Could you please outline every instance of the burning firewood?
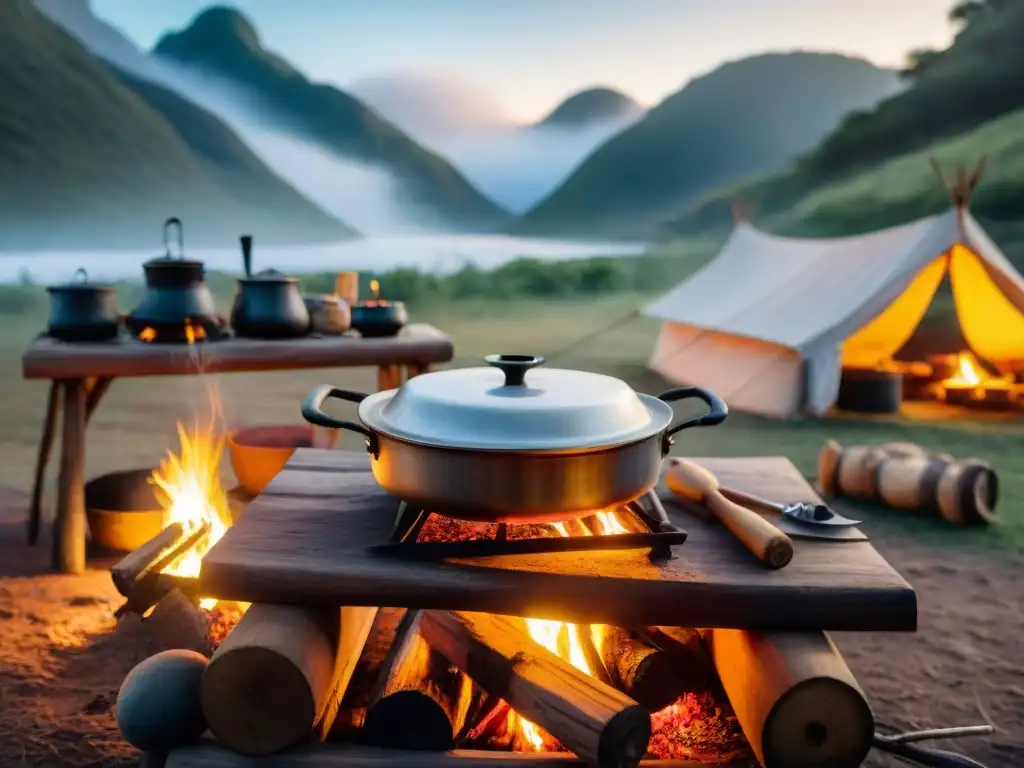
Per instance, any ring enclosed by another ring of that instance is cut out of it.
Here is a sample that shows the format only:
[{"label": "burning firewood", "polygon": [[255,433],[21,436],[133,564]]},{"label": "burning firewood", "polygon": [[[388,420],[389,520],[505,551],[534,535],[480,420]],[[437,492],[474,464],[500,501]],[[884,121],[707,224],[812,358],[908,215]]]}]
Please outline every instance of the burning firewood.
[{"label": "burning firewood", "polygon": [[629,696],[652,712],[662,709],[690,690],[686,676],[680,673],[679,665],[672,655],[648,643],[641,637],[623,628],[605,625],[591,625],[591,634],[602,663],[613,683]]},{"label": "burning firewood", "polygon": [[632,699],[579,670],[533,640],[518,619],[481,613],[425,611],[421,623],[421,630],[426,641],[493,695],[502,697],[519,714],[544,728],[565,747],[590,764],[602,768],[636,766],[645,753],[651,733],[650,714]]},{"label": "burning firewood", "polygon": [[728,629],[711,630],[709,644],[718,673],[740,725],[758,759],[765,768],[788,768],[792,766],[827,765],[831,768],[854,768],[861,765],[870,750],[874,726],[872,713],[864,695],[836,648],[825,633],[760,633]]},{"label": "burning firewood", "polygon": [[683,689],[687,692],[704,690],[712,684],[714,678],[712,661],[703,636],[706,631],[691,628],[662,626],[646,628],[638,632],[638,636],[670,656],[675,661],[675,675],[683,680]]},{"label": "burning firewood", "polygon": [[322,738],[329,729],[376,615],[376,608],[348,608],[323,612],[297,607],[260,604],[251,606],[214,654],[202,680],[201,695],[204,714],[215,737],[236,752],[249,755],[268,755],[297,743],[316,730]]},{"label": "burning firewood", "polygon": [[392,652],[384,665],[385,669],[370,699],[360,739],[364,745],[399,749],[445,751],[452,749],[456,738],[466,726],[469,715],[478,709],[482,694],[468,677],[437,651],[428,646],[421,634],[422,612],[408,610],[397,630]]},{"label": "burning firewood", "polygon": [[178,560],[191,551],[204,546],[209,538],[210,525],[202,523],[189,530],[180,523],[172,523],[151,540],[127,555],[111,568],[111,575],[114,585],[127,600],[118,612],[119,616],[127,612],[142,614],[158,602],[176,586],[173,579],[165,578],[164,572],[172,568]]}]

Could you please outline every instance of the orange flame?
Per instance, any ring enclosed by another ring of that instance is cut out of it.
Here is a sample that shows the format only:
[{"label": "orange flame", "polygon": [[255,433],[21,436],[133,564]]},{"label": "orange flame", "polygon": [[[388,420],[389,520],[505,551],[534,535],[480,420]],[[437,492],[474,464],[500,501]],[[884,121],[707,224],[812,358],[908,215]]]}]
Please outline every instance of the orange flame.
[{"label": "orange flame", "polygon": [[[153,474],[150,480],[160,489],[164,511],[163,526],[178,523],[188,532],[205,523],[211,527],[203,547],[193,549],[169,569],[168,573],[184,577],[199,577],[202,557],[225,533],[231,522],[231,516],[226,495],[219,480],[219,466],[224,447],[224,438],[217,435],[213,429],[195,424],[188,430],[178,423],[179,453],[170,452]],[[217,600],[206,598],[201,603],[201,607],[211,609]]]},{"label": "orange flame", "polygon": [[956,373],[951,377],[942,382],[945,385],[975,387],[980,385],[983,379],[981,369],[977,364],[972,354],[968,352],[960,352],[958,356]]},{"label": "orange flame", "polygon": [[[530,637],[543,647],[567,661],[577,669],[590,676],[595,676],[595,671],[591,669],[584,651],[580,632],[589,632],[590,628],[560,621],[529,618],[525,620]],[[624,527],[613,512],[601,510],[594,514],[600,530],[593,532],[581,525],[585,535],[608,535],[628,533],[628,529]],[[536,724],[518,715],[518,731],[526,745],[536,751],[544,751],[545,740]],[[570,536],[563,523],[555,523],[551,526],[562,536]]]}]

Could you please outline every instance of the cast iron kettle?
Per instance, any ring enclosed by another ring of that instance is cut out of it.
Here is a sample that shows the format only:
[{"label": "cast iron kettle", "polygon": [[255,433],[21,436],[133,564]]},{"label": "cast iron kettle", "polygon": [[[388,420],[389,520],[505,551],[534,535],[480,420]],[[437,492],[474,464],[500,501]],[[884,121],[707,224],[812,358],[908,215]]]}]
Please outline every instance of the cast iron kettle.
[{"label": "cast iron kettle", "polygon": [[284,275],[274,270],[266,270],[252,275],[252,237],[244,234],[240,239],[246,276],[238,281],[238,288],[231,315],[231,325],[237,336],[264,339],[290,339],[308,335],[311,329],[310,315],[299,289],[298,280]]},{"label": "cast iron kettle", "polygon": [[[127,328],[137,337],[146,327],[156,331],[156,341],[179,341],[182,328],[187,324],[202,327],[206,338],[217,338],[225,323],[217,314],[213,298],[205,281],[205,267],[202,261],[185,259],[184,254],[182,222],[177,218],[169,218],[164,225],[165,255],[144,262],[146,290],[142,300],[126,319]],[[171,233],[174,228],[177,233],[177,257],[171,254]]]},{"label": "cast iron kettle", "polygon": [[[365,437],[374,477],[384,489],[410,504],[462,519],[498,523],[550,522],[582,516],[630,502],[655,486],[675,435],[684,429],[716,425],[727,418],[728,406],[712,392],[698,387],[681,387],[653,396],[637,393],[627,383],[609,376],[572,370],[540,369],[545,358],[528,355],[491,355],[484,359],[489,367],[449,370],[415,376],[398,389],[367,395],[324,385],[313,390],[301,405],[304,418],[312,424],[357,432]],[[357,403],[358,423],[326,415],[321,407],[329,397]],[[703,415],[675,422],[671,402],[698,398],[709,407]]]},{"label": "cast iron kettle", "polygon": [[104,341],[115,339],[119,331],[121,319],[117,306],[116,292],[113,287],[89,282],[86,270],[81,268],[76,271],[72,281],[66,284],[50,286],[46,289],[50,297],[50,317],[47,333],[50,337],[63,341],[73,342]]}]

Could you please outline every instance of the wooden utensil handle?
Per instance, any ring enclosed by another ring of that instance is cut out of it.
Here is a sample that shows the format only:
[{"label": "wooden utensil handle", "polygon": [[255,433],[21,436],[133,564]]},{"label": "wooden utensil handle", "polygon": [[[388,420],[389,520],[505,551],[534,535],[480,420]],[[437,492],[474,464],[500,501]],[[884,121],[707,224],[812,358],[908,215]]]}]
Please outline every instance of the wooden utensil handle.
[{"label": "wooden utensil handle", "polygon": [[706,505],[715,515],[744,545],[753,554],[766,566],[773,569],[780,569],[789,563],[793,555],[793,544],[789,537],[758,514],[727,499],[718,490],[707,492],[704,500]]}]

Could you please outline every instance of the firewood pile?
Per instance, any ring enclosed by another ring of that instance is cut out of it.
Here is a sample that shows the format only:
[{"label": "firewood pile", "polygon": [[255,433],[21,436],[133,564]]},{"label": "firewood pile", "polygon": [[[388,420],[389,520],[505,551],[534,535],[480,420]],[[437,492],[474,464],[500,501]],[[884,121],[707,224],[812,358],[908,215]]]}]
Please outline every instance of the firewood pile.
[{"label": "firewood pile", "polygon": [[[605,768],[631,768],[648,761],[657,766],[783,766],[824,763],[840,768],[859,766],[869,750],[874,724],[863,693],[825,633],[775,634],[665,627],[587,626],[478,613],[367,607],[316,608],[265,604],[243,605],[200,599],[190,581],[163,572],[203,536],[201,527],[190,531],[170,528],[113,568],[113,579],[127,599],[122,612],[142,614],[172,650],[147,659],[127,677],[117,706],[118,721],[128,742],[165,761],[166,768],[223,768],[255,765],[361,767],[374,759],[430,767],[453,761],[458,767],[578,763]],[[557,641],[540,641],[545,632],[557,633]]]}]

